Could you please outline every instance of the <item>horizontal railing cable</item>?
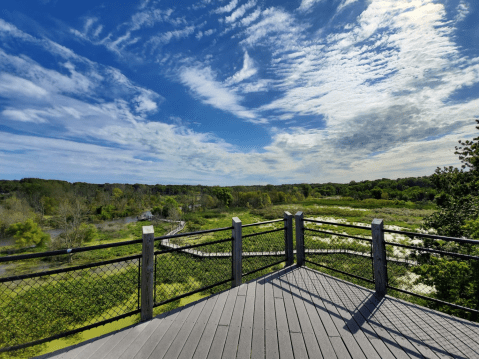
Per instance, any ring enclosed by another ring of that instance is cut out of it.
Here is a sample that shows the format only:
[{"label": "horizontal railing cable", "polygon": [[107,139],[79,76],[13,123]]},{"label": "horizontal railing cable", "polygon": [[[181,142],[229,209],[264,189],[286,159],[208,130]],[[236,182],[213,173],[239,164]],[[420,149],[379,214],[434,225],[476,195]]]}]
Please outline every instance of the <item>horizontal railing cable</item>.
[{"label": "horizontal railing cable", "polygon": [[264,266],[248,272],[242,274],[242,277],[244,277],[255,273],[260,271],[274,266],[282,263],[286,261],[284,259],[279,261],[278,261]]},{"label": "horizontal railing cable", "polygon": [[71,254],[101,249],[111,248],[116,247],[142,243],[142,239],[138,239],[140,240],[135,240],[113,243],[101,245],[82,247],[67,249],[45,252],[28,254],[11,256],[0,257],[0,263],[10,261],[16,261],[20,260],[37,258],[54,256],[67,254]]},{"label": "horizontal railing cable", "polygon": [[[405,248],[415,250],[422,251],[444,255],[456,257],[464,259],[468,259],[479,260],[479,257],[470,255],[452,252],[443,251],[435,249],[433,249],[425,247],[421,247],[406,245],[401,244],[392,242],[386,242],[385,240],[385,244],[393,246]],[[476,240],[477,244],[479,244]]]},{"label": "horizontal railing cable", "polygon": [[0,278],[0,283],[26,279],[51,275],[68,272],[96,267],[103,265],[121,262],[136,259],[142,258],[142,255],[135,255],[133,256],[123,257],[121,258],[88,264],[72,267],[48,271],[39,272],[28,274],[6,277]]},{"label": "horizontal railing cable", "polygon": [[280,219],[276,220],[273,220],[269,221],[261,222],[250,224],[244,224],[243,223],[242,228],[254,226],[257,226],[265,224],[281,222],[285,221],[285,219]]},{"label": "horizontal railing cable", "polygon": [[371,227],[366,227],[362,226],[352,225],[340,223],[331,222],[323,221],[308,219],[304,218],[303,221],[306,222],[318,223],[334,225],[346,227],[362,229],[371,230]]},{"label": "horizontal railing cable", "polygon": [[317,266],[323,267],[336,272],[359,279],[372,283],[374,283],[374,280],[372,280],[359,276],[349,273],[343,271],[330,267],[317,263],[307,259],[305,259],[305,263],[306,262],[313,264]]},{"label": "horizontal railing cable", "polygon": [[412,236],[426,238],[437,239],[447,241],[451,241],[453,242],[465,244],[465,243],[472,244],[478,244],[478,240],[450,237],[442,236],[427,234],[418,233],[402,231],[393,230],[387,229],[383,229],[383,232],[391,233],[404,234],[408,236]]}]

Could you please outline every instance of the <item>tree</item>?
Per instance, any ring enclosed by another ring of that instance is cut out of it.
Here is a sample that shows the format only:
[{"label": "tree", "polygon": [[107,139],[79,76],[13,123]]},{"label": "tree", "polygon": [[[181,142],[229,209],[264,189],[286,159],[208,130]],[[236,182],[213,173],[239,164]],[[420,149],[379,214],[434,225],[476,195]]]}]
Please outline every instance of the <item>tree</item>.
[{"label": "tree", "polygon": [[218,199],[221,203],[227,207],[228,207],[233,200],[233,197],[231,193],[231,190],[227,188],[223,188],[218,187],[214,188],[213,193]]},{"label": "tree", "polygon": [[34,245],[38,247],[42,247],[46,245],[50,240],[50,235],[43,232],[39,226],[31,219],[27,219],[24,223],[21,222],[13,224],[8,228],[7,233],[13,236],[16,240],[16,245],[20,247],[25,247]]},{"label": "tree", "polygon": [[176,200],[171,197],[167,197],[164,203],[163,210],[162,208],[162,213],[163,217],[167,218],[171,216],[169,215],[174,212],[174,211],[179,212],[179,205],[176,201]]}]

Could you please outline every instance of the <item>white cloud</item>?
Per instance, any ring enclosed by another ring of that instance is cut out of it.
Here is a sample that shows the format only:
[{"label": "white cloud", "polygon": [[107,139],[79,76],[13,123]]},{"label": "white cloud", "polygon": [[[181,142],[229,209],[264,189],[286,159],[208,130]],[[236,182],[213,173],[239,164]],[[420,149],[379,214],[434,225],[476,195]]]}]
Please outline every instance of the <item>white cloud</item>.
[{"label": "white cloud", "polygon": [[261,13],[261,9],[258,7],[255,11],[246,17],[240,20],[240,22],[242,26],[248,26],[253,22],[259,17]]},{"label": "white cloud", "polygon": [[302,0],[300,5],[298,9],[299,11],[306,12],[310,10],[314,5],[314,4],[322,1],[324,0]]},{"label": "white cloud", "polygon": [[[16,96],[20,95],[25,96],[40,98],[44,97],[48,95],[47,91],[41,87],[36,85],[32,82],[28,80],[15,76],[5,73],[0,73],[0,93],[5,97]],[[0,52],[0,60],[3,56]]]},{"label": "white cloud", "polygon": [[343,0],[338,7],[337,12],[341,11],[341,10],[350,5],[358,1],[359,0]]},{"label": "white cloud", "polygon": [[461,0],[461,1],[457,7],[456,9],[457,13],[454,20],[456,23],[459,22],[463,21],[467,16],[470,13],[469,6],[467,3]]},{"label": "white cloud", "polygon": [[235,21],[243,16],[247,10],[255,6],[256,4],[256,0],[251,0],[244,4],[235,10],[231,15],[226,17],[225,20],[226,23],[230,23],[235,22]]},{"label": "white cloud", "polygon": [[256,74],[257,70],[254,66],[253,59],[252,61],[247,52],[245,52],[244,57],[243,68],[232,76],[232,77],[226,80],[227,85],[231,85],[240,82]]},{"label": "white cloud", "polygon": [[221,14],[219,13],[231,12],[237,5],[238,4],[238,0],[232,0],[228,5],[218,8],[215,11],[214,9],[214,13]]},{"label": "white cloud", "polygon": [[187,86],[200,98],[202,102],[222,110],[233,113],[237,116],[254,122],[257,116],[252,112],[239,104],[241,98],[221,83],[215,80],[215,76],[210,67],[184,67],[180,69],[179,74],[180,81]]}]

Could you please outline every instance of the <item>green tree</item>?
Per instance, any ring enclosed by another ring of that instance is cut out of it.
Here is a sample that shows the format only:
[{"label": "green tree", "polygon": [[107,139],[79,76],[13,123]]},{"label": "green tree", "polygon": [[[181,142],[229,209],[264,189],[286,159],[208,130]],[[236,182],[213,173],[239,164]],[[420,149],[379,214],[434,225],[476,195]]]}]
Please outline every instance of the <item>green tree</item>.
[{"label": "green tree", "polygon": [[171,216],[174,212],[179,212],[179,205],[175,199],[171,197],[167,197],[164,202],[164,207],[163,205],[162,213],[163,217],[167,218]]},{"label": "green tree", "polygon": [[16,239],[16,245],[19,247],[25,247],[34,245],[38,247],[42,247],[46,245],[50,240],[50,235],[43,232],[39,226],[32,219],[28,219],[24,222],[21,222],[13,224],[8,228],[7,233],[12,236]]},{"label": "green tree", "polygon": [[227,207],[228,207],[233,200],[233,197],[229,188],[223,188],[218,187],[214,188],[213,193],[218,199],[221,203]]}]

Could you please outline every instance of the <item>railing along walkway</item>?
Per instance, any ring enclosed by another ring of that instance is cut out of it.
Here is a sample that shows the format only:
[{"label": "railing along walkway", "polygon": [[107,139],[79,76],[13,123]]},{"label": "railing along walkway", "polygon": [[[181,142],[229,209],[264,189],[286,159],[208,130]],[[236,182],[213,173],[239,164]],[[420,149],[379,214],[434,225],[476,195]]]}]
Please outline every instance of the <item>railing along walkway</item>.
[{"label": "railing along walkway", "polygon": [[305,267],[300,268],[293,266],[161,315],[151,320],[61,351],[47,355],[41,358],[159,358],[177,359],[182,358],[351,358],[475,358],[479,357],[479,325],[474,323],[425,308],[388,296],[379,299],[373,291]]}]

